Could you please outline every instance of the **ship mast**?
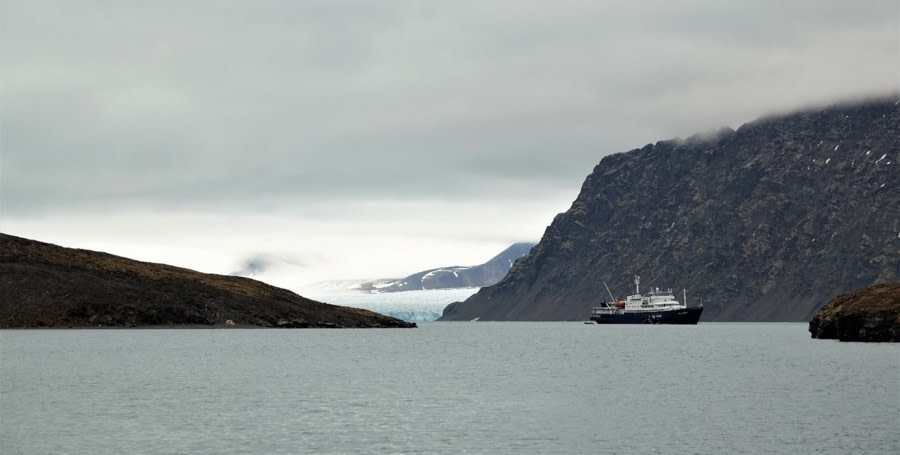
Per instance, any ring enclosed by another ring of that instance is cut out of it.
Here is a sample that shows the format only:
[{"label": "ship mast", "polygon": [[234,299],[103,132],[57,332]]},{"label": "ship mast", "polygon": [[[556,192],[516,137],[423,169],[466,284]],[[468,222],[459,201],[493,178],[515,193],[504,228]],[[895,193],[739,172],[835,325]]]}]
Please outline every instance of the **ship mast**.
[{"label": "ship mast", "polygon": [[615,298],[611,293],[606,283],[604,281],[603,283],[604,285],[613,302],[615,302],[616,299]]},{"label": "ship mast", "polygon": [[635,275],[634,279],[634,283],[636,287],[636,294],[640,294],[639,287],[640,281],[640,277],[637,275]]}]

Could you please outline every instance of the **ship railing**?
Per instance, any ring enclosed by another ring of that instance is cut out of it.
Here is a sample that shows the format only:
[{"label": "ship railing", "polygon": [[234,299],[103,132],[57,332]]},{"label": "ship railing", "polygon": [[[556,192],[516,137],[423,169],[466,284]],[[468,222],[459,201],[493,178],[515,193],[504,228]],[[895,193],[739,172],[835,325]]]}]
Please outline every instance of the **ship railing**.
[{"label": "ship railing", "polygon": [[656,288],[650,288],[649,292],[646,294],[651,295],[673,295],[673,292],[671,288],[664,289]]}]

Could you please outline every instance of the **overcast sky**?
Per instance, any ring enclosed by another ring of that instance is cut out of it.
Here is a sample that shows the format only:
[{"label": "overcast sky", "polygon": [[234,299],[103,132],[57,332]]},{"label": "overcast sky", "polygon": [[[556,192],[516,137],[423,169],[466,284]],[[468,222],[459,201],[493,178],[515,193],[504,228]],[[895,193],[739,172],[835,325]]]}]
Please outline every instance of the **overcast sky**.
[{"label": "overcast sky", "polygon": [[217,273],[252,272],[265,281],[292,288],[320,280],[401,276],[429,267],[481,263],[515,241],[537,241],[555,214],[567,209],[595,164],[604,156],[662,140],[744,123],[766,114],[900,90],[900,1],[811,1],[387,1],[80,1],[2,0],[0,12],[0,231],[26,237]]}]

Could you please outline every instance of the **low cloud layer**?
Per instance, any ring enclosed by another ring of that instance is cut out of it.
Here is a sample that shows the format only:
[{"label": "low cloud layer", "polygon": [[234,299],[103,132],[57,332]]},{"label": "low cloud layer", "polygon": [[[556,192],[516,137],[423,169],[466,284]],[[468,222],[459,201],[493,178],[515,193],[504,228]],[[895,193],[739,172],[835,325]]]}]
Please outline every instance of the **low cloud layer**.
[{"label": "low cloud layer", "polygon": [[[583,179],[602,156],[659,140],[746,122],[766,113],[900,90],[900,7],[895,0],[798,2],[759,1],[736,5],[715,1],[673,2],[417,2],[317,1],[67,2],[10,0],[3,6],[0,94],[2,157],[0,203],[4,221],[25,230],[28,220],[140,210],[230,216],[289,213],[291,218],[339,221],[365,212],[374,232],[390,232],[392,222],[417,223],[417,213],[401,211],[407,204],[505,205],[525,198],[534,202],[527,210],[550,214],[567,209],[558,202],[573,199]],[[460,211],[459,223],[477,222]]]}]

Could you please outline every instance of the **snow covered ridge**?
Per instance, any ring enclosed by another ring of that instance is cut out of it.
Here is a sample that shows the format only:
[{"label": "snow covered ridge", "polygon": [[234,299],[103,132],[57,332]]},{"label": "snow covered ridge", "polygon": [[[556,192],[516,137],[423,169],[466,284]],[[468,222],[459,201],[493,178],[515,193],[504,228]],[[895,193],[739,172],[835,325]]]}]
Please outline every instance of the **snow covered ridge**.
[{"label": "snow covered ridge", "polygon": [[431,269],[412,274],[404,278],[390,278],[370,280],[349,280],[318,283],[297,290],[301,295],[322,296],[362,293],[374,294],[439,289],[461,289],[478,288],[495,284],[505,276],[517,260],[528,254],[534,245],[533,243],[516,243],[485,263],[474,266],[450,266]]},{"label": "snow covered ridge", "polygon": [[422,276],[421,281],[423,283],[427,280],[432,279],[443,274],[452,273],[455,278],[459,278],[459,271],[465,271],[471,269],[471,267],[453,267],[449,268],[436,269],[431,271]]},{"label": "snow covered ridge", "polygon": [[493,285],[500,281],[508,272],[518,259],[528,254],[535,244],[529,243],[518,243],[509,247],[493,258],[483,264],[474,266],[450,266],[431,269],[413,274],[387,285],[383,282],[376,288],[374,283],[369,292],[404,292],[414,290],[475,288]]}]

